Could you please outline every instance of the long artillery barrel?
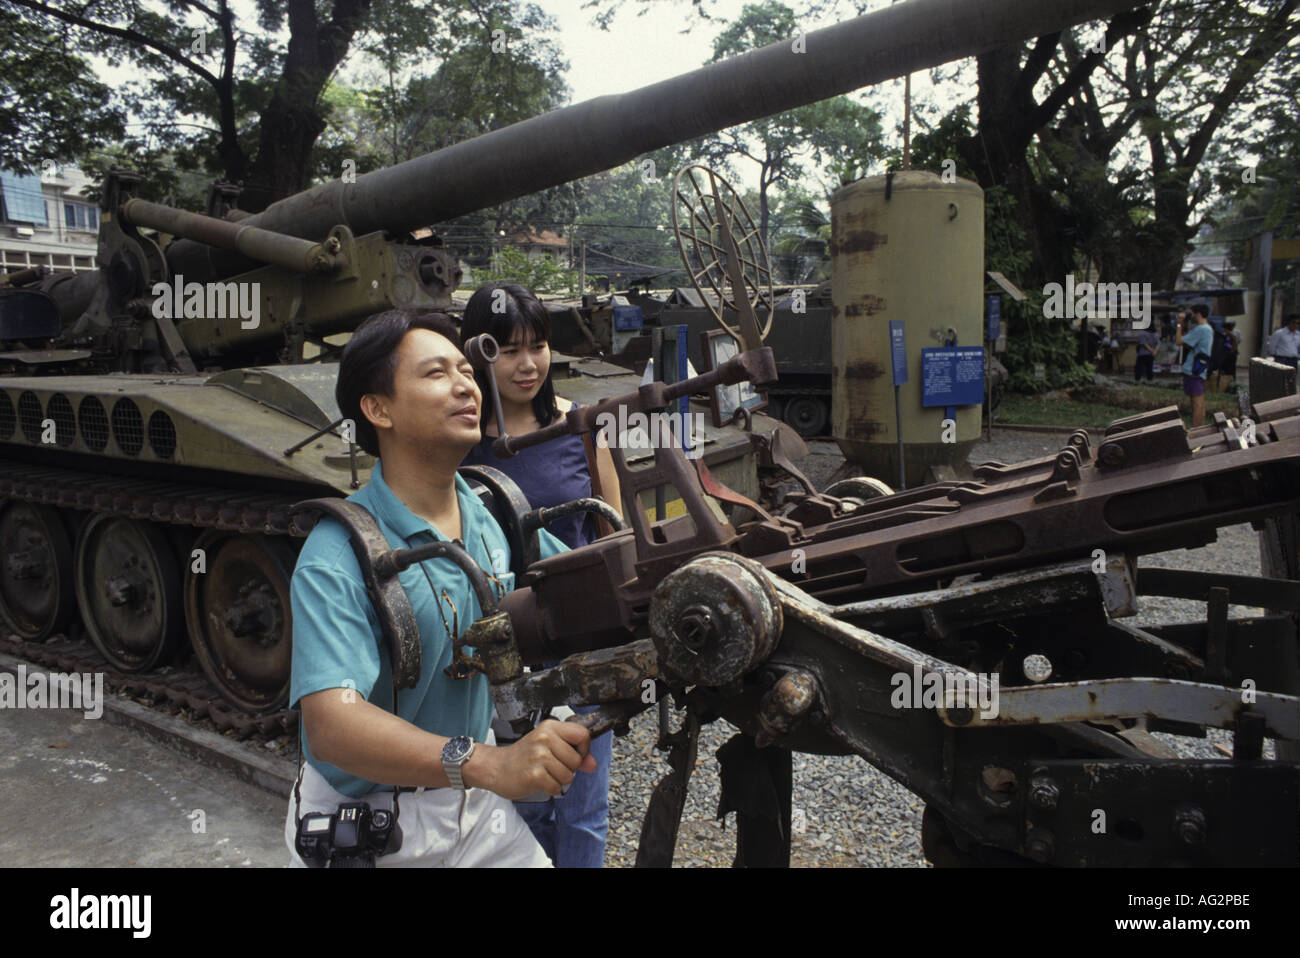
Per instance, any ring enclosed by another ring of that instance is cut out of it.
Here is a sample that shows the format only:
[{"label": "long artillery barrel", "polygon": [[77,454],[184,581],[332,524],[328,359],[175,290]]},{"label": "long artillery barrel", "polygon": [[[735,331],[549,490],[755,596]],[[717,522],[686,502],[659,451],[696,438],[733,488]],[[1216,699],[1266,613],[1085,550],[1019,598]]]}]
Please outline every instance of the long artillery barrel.
[{"label": "long artillery barrel", "polygon": [[[624,94],[603,96],[544,114],[387,168],[359,176],[351,184],[335,180],[284,199],[240,223],[319,242],[337,225],[347,225],[355,236],[381,230],[400,232],[422,227],[609,169],[663,147],[929,67],[1117,13],[1138,4],[1128,0],[911,0],[806,35],[797,46],[793,38]],[[219,249],[191,240],[178,240],[166,250],[171,271],[200,282],[225,278],[258,265],[233,251]]]}]

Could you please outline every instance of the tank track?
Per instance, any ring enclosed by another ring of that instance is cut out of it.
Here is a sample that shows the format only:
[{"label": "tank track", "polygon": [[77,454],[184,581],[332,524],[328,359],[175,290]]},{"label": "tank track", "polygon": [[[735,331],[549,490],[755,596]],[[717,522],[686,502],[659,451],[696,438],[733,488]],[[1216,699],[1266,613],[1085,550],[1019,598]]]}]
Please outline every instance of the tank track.
[{"label": "tank track", "polygon": [[308,534],[291,521],[288,507],[309,495],[292,496],[269,493],[250,493],[213,486],[200,486],[93,474],[59,467],[10,464],[0,474],[0,500],[13,500],[99,513],[107,513],[163,524],[174,524],[236,532],[303,537]]},{"label": "tank track", "polygon": [[172,714],[184,712],[191,721],[209,720],[218,732],[230,732],[236,740],[252,739],[259,744],[285,734],[296,735],[300,716],[295,710],[285,709],[259,715],[244,713],[228,703],[195,665],[188,663],[147,674],[128,674],[111,669],[89,642],[72,638],[65,634],[56,635],[42,642],[26,641],[11,635],[0,634],[0,651],[53,670],[65,672],[102,672],[106,690],[146,700],[153,708]]},{"label": "tank track", "polygon": [[[13,500],[92,513],[107,513],[162,525],[176,525],[233,532],[302,538],[308,534],[289,517],[290,505],[312,495],[254,492],[211,486],[104,475],[55,466],[9,463],[0,469],[0,505]],[[234,737],[267,740],[285,732],[296,735],[299,713],[286,709],[260,714],[247,713],[224,698],[203,673],[189,648],[179,662],[151,673],[124,673],[111,668],[90,641],[57,634],[41,642],[23,640],[0,629],[0,649],[38,664],[67,671],[103,671],[108,688],[141,698],[166,711],[188,710],[192,719],[209,719],[218,732],[231,731]],[[85,631],[78,620],[69,632]]]}]

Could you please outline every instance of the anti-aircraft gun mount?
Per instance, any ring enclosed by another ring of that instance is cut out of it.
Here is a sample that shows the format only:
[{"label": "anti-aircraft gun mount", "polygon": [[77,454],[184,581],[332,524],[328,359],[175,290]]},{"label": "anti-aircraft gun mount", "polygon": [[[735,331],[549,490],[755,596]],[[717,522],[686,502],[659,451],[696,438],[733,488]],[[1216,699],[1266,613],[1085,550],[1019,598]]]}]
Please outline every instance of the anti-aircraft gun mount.
[{"label": "anti-aircraft gun mount", "polygon": [[[741,731],[722,751],[722,810],[738,811],[738,864],[789,863],[791,751],[859,755],[925,799],[924,848],[935,863],[1036,863],[1044,865],[1294,865],[1300,857],[1300,680],[1296,630],[1300,581],[1136,567],[1139,555],[1210,543],[1221,525],[1293,521],[1300,508],[1300,396],[1255,403],[1250,421],[1217,416],[1213,425],[1186,430],[1174,406],[1113,422],[1096,448],[1081,429],[1053,456],[1009,466],[986,462],[970,481],[936,483],[898,494],[857,479],[818,493],[791,463],[784,465],[802,488],[777,515],[722,488],[674,444],[661,419],[653,466],[631,470],[617,444],[612,450],[631,527],[570,552],[520,566],[520,584],[456,639],[458,667],[488,675],[499,716],[512,721],[556,705],[602,705],[580,720],[595,732],[618,727],[668,694],[685,714],[676,733],[660,725],[671,768],[648,807],[637,864],[670,865],[700,727],[722,717]],[[748,279],[724,191],[715,187],[704,203],[739,317],[743,352],[711,372],[671,386],[658,383],[571,413],[544,430],[498,442],[498,455],[597,427],[607,411],[663,412],[680,395],[742,380],[760,385],[776,377],[772,352],[762,345]],[[479,470],[515,555],[538,555],[527,540],[537,521],[505,477]],[[1143,629],[1128,624],[1146,594],[1206,599],[1206,622]],[[1148,734],[1152,730],[1200,734],[1210,727],[1233,731],[1232,761],[1180,759]],[[394,596],[380,581],[400,558],[358,518],[327,510],[348,525],[374,596]],[[666,481],[680,490],[686,515],[651,523],[636,506],[639,490]],[[1269,609],[1262,617],[1228,618],[1230,604]],[[396,653],[394,675],[418,676],[418,665]],[[417,650],[391,626],[388,648]],[[1274,739],[1277,760],[1264,760],[1264,738]],[[710,496],[730,504],[729,517],[712,510]]]},{"label": "anti-aircraft gun mount", "polygon": [[[718,755],[724,763],[722,808],[737,810],[742,864],[787,864],[790,832],[790,753],[858,754],[926,800],[923,845],[935,863],[1091,865],[1294,865],[1300,856],[1300,672],[1296,660],[1300,581],[1135,567],[1139,555],[1211,542],[1218,526],[1290,518],[1300,509],[1300,396],[1255,404],[1255,427],[1219,416],[1214,424],[1187,431],[1173,407],[1114,422],[1096,450],[1080,430],[1053,456],[1012,466],[988,462],[973,481],[942,483],[882,497],[860,482],[819,495],[808,484],[781,516],[753,504],[720,520],[706,501],[707,475],[664,437],[650,469],[630,470],[616,450],[615,460],[630,511],[639,485],[671,477],[687,505],[687,515],[651,524],[633,510],[633,526],[580,549],[527,565],[521,583],[459,639],[462,665],[488,674],[499,714],[511,720],[559,704],[603,704],[583,721],[595,731],[619,727],[667,694],[684,714],[679,731],[662,736],[672,768],[648,809],[637,863],[669,865],[701,725],[724,717],[741,731]],[[1201,735],[1208,726],[1234,732],[1231,761],[1179,759],[1147,734],[1151,730]],[[1206,622],[1142,629],[1125,623],[1152,594],[1207,600]],[[673,396],[660,386],[569,415],[552,433],[591,431],[607,408],[662,410]],[[526,553],[524,503],[510,508],[510,483],[481,470],[518,555]],[[759,348],[682,388],[770,372],[770,352]],[[371,538],[370,566],[394,568],[382,539]],[[1269,609],[1262,617],[1228,618],[1229,605]],[[1264,738],[1273,738],[1278,759],[1263,756]],[[774,796],[765,808],[747,801],[755,793]]]}]

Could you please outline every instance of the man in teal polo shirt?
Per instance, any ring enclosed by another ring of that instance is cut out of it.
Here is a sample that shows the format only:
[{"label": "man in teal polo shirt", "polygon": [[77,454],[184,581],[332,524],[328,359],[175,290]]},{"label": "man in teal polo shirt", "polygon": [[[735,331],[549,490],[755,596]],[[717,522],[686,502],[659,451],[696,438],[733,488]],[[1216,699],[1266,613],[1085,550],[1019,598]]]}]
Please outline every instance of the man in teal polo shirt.
[{"label": "man in teal polo shirt", "polygon": [[[493,747],[489,731],[493,708],[485,676],[455,679],[443,673],[451,661],[451,639],[482,614],[468,580],[449,559],[431,559],[399,575],[415,612],[421,636],[422,666],[417,687],[400,691],[394,715],[390,660],[379,652],[380,627],[344,528],[327,517],[307,537],[290,587],[294,621],[291,704],[302,708],[304,764],[286,819],[286,841],[293,850],[299,818],[310,812],[333,813],[341,802],[363,799],[374,808],[392,809],[393,785],[421,789],[402,796],[398,810],[402,848],[377,859],[377,865],[548,865],[548,860],[509,801],[542,791],[557,796],[579,770],[592,771],[587,730],[575,724],[547,721],[510,747]],[[480,396],[450,320],[443,315],[396,309],[373,317],[359,327],[343,353],[336,394],[341,412],[355,423],[358,445],[380,458],[368,485],[350,498],[374,515],[389,544],[398,549],[450,538],[463,542],[472,558],[499,581],[502,594],[513,587],[508,545],[498,526],[455,469],[479,437]],[[541,532],[543,557],[565,550],[557,540]]]}]

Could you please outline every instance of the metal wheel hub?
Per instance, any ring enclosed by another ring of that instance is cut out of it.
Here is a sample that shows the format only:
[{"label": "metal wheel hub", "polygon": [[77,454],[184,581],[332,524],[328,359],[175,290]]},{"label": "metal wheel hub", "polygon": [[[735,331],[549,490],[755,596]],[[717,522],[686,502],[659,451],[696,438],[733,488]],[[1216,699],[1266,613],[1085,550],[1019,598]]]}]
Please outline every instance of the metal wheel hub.
[{"label": "metal wheel hub", "polygon": [[279,708],[287,702],[292,638],[289,585],[295,560],[294,548],[280,538],[210,530],[195,545],[207,553],[206,573],[189,573],[185,586],[185,609],[196,654],[207,676],[228,699],[247,711],[261,712]]},{"label": "metal wheel hub", "polygon": [[149,523],[100,513],[87,522],[79,535],[76,559],[76,585],[78,601],[87,630],[94,644],[113,666],[126,672],[144,672],[166,662],[179,644],[183,629],[180,600],[180,581],[172,548],[163,531]]},{"label": "metal wheel hub", "polygon": [[56,510],[49,507],[14,501],[0,508],[0,551],[5,557],[0,585],[0,622],[24,639],[41,639],[65,627],[75,609],[71,579],[71,548],[68,535]]}]

